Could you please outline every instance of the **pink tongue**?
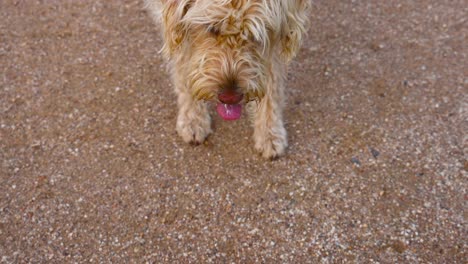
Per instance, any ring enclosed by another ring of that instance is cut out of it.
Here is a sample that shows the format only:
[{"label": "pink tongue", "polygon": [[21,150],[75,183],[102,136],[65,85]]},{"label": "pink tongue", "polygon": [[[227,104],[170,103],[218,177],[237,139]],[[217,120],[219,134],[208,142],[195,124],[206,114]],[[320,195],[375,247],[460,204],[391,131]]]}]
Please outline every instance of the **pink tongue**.
[{"label": "pink tongue", "polygon": [[242,110],[242,106],[239,104],[228,104],[218,103],[217,107],[217,111],[220,116],[225,120],[230,121],[239,119],[241,116]]}]

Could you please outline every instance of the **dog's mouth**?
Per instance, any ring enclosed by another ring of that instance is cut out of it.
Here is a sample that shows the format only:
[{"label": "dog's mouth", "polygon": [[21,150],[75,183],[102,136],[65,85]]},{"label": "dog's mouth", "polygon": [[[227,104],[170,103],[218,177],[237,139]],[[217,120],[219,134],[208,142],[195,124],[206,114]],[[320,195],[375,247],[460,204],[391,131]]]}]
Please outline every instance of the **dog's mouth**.
[{"label": "dog's mouth", "polygon": [[229,121],[233,121],[238,119],[241,117],[242,111],[242,105],[238,104],[228,104],[218,103],[217,107],[217,111],[220,116],[223,120]]},{"label": "dog's mouth", "polygon": [[219,115],[223,120],[230,121],[236,120],[240,118],[242,113],[242,105],[240,104],[243,98],[243,94],[235,91],[229,90],[224,90],[218,94],[218,98],[219,102],[217,106],[217,111]]}]

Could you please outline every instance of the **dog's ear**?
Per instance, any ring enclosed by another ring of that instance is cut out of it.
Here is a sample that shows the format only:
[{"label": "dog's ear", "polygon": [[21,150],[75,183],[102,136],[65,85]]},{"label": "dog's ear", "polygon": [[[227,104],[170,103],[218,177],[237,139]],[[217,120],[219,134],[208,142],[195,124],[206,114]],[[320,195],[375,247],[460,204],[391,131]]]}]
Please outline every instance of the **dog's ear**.
[{"label": "dog's ear", "polygon": [[146,0],[146,4],[157,23],[162,24],[162,28],[164,39],[164,43],[163,52],[170,57],[177,49],[183,41],[186,34],[187,29],[183,22],[183,18],[190,8],[195,0]]},{"label": "dog's ear", "polygon": [[305,35],[308,24],[308,11],[310,7],[310,0],[290,0],[286,1],[282,1],[283,8],[284,12],[284,18],[281,33],[281,54],[284,60],[288,62],[293,58],[294,58],[299,50],[304,35]]}]

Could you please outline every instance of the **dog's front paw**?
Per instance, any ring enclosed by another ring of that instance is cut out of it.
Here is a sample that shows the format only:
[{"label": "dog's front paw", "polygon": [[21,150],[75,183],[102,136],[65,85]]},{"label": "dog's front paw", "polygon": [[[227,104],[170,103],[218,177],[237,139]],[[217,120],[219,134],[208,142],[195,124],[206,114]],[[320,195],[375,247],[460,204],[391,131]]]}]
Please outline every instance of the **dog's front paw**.
[{"label": "dog's front paw", "polygon": [[288,144],[287,141],[287,136],[286,131],[283,127],[279,128],[273,133],[270,131],[263,134],[259,133],[255,133],[254,137],[255,141],[255,148],[264,158],[269,159],[274,159],[279,157],[284,154],[285,151]]},{"label": "dog's front paw", "polygon": [[212,132],[211,127],[211,121],[209,115],[199,116],[192,116],[192,117],[185,115],[179,115],[177,123],[176,129],[178,133],[186,143],[195,144],[199,144],[203,143],[208,136]]}]

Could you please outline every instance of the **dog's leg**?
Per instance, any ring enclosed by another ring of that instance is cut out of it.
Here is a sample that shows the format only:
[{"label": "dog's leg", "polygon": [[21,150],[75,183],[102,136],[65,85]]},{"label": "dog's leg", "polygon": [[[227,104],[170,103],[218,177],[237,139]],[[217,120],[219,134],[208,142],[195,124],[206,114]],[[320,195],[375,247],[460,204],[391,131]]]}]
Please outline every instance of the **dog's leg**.
[{"label": "dog's leg", "polygon": [[207,107],[206,103],[202,101],[198,101],[194,100],[190,94],[184,91],[177,91],[178,95],[178,106],[179,110],[177,120],[176,129],[178,133],[186,143],[197,144],[203,143],[207,136],[212,132],[211,127],[211,119]]},{"label": "dog's leg", "polygon": [[284,75],[287,69],[278,63],[275,68],[270,73],[267,84],[265,97],[260,101],[253,114],[254,135],[255,147],[262,155],[265,158],[273,159],[283,154],[287,146],[287,133],[284,127],[282,116],[284,105]]}]

